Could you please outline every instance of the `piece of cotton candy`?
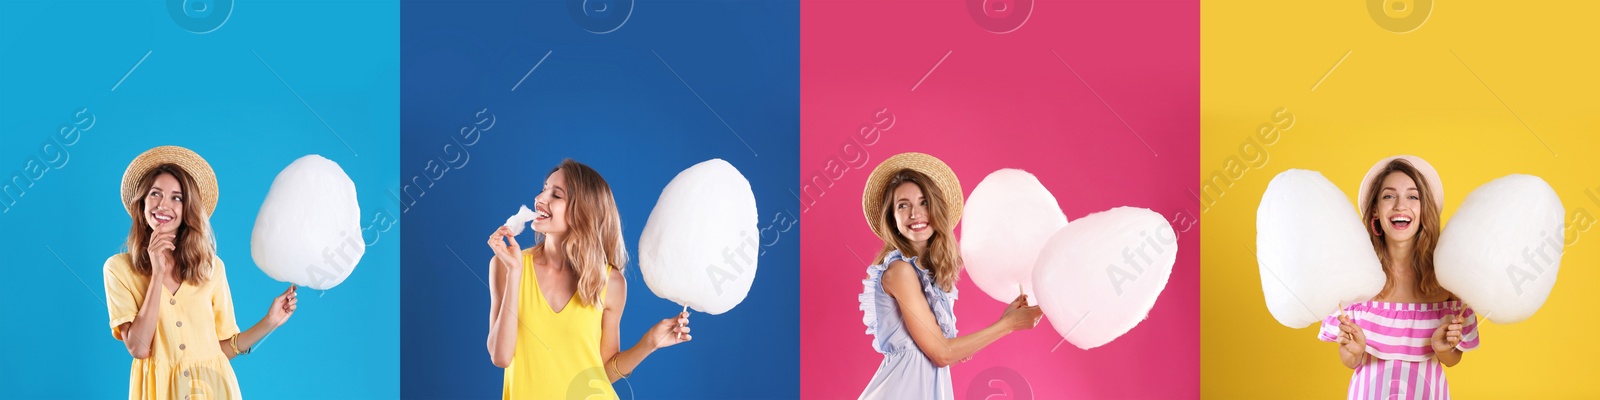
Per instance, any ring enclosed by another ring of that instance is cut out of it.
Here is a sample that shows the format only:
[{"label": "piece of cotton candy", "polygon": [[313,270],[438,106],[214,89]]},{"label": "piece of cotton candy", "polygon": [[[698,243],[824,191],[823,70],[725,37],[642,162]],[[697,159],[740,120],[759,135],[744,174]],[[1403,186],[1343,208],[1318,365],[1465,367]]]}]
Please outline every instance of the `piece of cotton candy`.
[{"label": "piece of cotton candy", "polygon": [[1070,343],[1082,349],[1090,349],[1107,344],[1131,330],[1147,317],[1168,282],[1179,250],[1176,232],[1161,214],[1142,208],[1118,207],[1075,220],[1050,237],[1039,256],[1033,280],[1041,309],[1057,332]]},{"label": "piece of cotton candy", "polygon": [[736,168],[722,159],[712,159],[695,165],[679,173],[663,190],[644,227],[639,241],[640,271],[646,284],[656,296],[713,315],[723,313],[735,307],[746,298],[755,278],[759,249],[758,211],[750,184]]},{"label": "piece of cotton candy", "polygon": [[1500,324],[1520,322],[1532,316],[1545,302],[1555,284],[1564,247],[1565,213],[1562,202],[1552,187],[1539,177],[1517,174],[1500,178],[1478,187],[1468,195],[1445,227],[1435,253],[1435,272],[1440,284],[1490,321]]},{"label": "piece of cotton candy", "polygon": [[1268,309],[1281,324],[1293,328],[1302,328],[1321,321],[1325,317],[1339,311],[1346,305],[1369,300],[1380,292],[1387,279],[1359,216],[1345,194],[1317,171],[1292,169],[1279,174],[1269,183],[1259,206],[1257,218],[1257,255],[1262,288]]},{"label": "piece of cotton candy", "polygon": [[525,205],[521,205],[517,213],[507,219],[504,225],[511,230],[512,236],[516,236],[521,234],[532,220],[536,218],[536,214]]},{"label": "piece of cotton candy", "polygon": [[251,255],[257,266],[271,278],[318,290],[333,288],[341,283],[352,273],[365,251],[361,227],[361,215],[354,183],[335,162],[314,154],[301,157],[287,166],[275,177],[257,215],[251,237]]},{"label": "piece of cotton candy", "polygon": [[965,203],[960,245],[966,271],[978,287],[993,298],[1003,303],[1011,303],[1019,294],[1019,289],[1033,295],[1033,273],[1040,251],[1052,235],[1069,224],[1056,199],[1032,174],[1022,170],[1009,168],[995,171],[983,179],[973,191]]}]

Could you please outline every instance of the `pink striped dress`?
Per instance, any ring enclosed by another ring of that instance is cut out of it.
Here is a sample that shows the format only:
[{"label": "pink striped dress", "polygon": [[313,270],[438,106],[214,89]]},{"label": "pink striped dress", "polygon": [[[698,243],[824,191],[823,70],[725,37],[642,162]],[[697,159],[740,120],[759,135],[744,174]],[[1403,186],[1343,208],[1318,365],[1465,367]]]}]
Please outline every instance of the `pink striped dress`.
[{"label": "pink striped dress", "polygon": [[[1348,399],[1449,399],[1449,390],[1442,364],[1436,361],[1430,342],[1432,335],[1446,316],[1458,314],[1462,306],[1460,301],[1448,301],[1436,303],[1397,303],[1370,301],[1348,306],[1345,311],[1357,325],[1363,328],[1369,357],[1366,362],[1355,369],[1349,385]],[[1478,348],[1479,342],[1477,318],[1471,309],[1467,308],[1463,319],[1462,340],[1456,348],[1464,352]],[[1321,341],[1336,342],[1340,333],[1338,314],[1325,318],[1318,335]]]}]

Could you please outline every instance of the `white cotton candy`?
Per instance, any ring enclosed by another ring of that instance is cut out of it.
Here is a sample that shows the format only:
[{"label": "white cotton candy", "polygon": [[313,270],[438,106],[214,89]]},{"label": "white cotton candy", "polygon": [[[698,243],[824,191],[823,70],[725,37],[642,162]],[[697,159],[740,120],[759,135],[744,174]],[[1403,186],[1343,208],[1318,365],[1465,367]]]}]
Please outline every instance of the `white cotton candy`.
[{"label": "white cotton candy", "polygon": [[1500,178],[1480,186],[1468,195],[1445,227],[1435,253],[1435,272],[1440,284],[1490,321],[1500,324],[1520,322],[1532,316],[1546,301],[1556,281],[1564,245],[1564,226],[1565,210],[1556,192],[1540,177],[1518,174]]},{"label": "white cotton candy", "polygon": [[522,205],[517,213],[507,219],[504,225],[510,229],[513,237],[519,235],[528,227],[529,222],[536,218],[536,214],[525,205]]},{"label": "white cotton candy", "polygon": [[1009,303],[1019,295],[1019,289],[1033,295],[1033,272],[1039,253],[1049,238],[1068,223],[1055,198],[1033,174],[1017,169],[1001,169],[990,174],[981,181],[965,202],[960,245],[966,271],[978,287],[998,301]]},{"label": "white cotton candy", "polygon": [[1301,328],[1311,325],[1351,304],[1368,300],[1380,292],[1387,280],[1359,216],[1345,194],[1318,172],[1292,169],[1279,174],[1269,183],[1260,203],[1257,218],[1257,256],[1263,293],[1269,310],[1280,323],[1291,328]]},{"label": "white cotton candy", "polygon": [[361,216],[355,185],[336,163],[317,155],[307,155],[294,161],[276,176],[257,215],[251,238],[251,255],[258,267],[271,278],[319,290],[331,289],[343,282],[353,271],[366,250],[361,228]]},{"label": "white cotton candy", "polygon": [[1143,208],[1119,207],[1075,220],[1050,238],[1039,255],[1033,278],[1039,305],[1053,327],[1069,342],[1082,349],[1091,349],[1108,343],[1128,332],[1145,319],[1167,284],[1179,249],[1176,233],[1161,214]]},{"label": "white cotton candy", "polygon": [[681,172],[666,186],[651,213],[639,240],[640,270],[645,282],[655,295],[705,313],[720,314],[733,308],[745,299],[755,278],[759,251],[758,211],[750,184],[736,168],[722,159],[712,159],[695,165]]}]

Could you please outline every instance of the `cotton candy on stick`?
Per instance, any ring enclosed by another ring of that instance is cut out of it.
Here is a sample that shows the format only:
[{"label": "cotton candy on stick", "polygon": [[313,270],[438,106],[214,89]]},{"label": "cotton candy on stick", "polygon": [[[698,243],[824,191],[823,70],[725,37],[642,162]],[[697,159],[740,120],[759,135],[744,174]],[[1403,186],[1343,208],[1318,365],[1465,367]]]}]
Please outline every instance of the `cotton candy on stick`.
[{"label": "cotton candy on stick", "polygon": [[1279,174],[1269,183],[1258,208],[1256,252],[1263,293],[1269,310],[1280,323],[1291,328],[1302,328],[1321,321],[1323,317],[1339,311],[1346,305],[1368,300],[1379,293],[1387,280],[1359,216],[1345,194],[1318,172],[1292,169]]},{"label": "cotton candy on stick", "polygon": [[1022,170],[1006,168],[995,171],[983,179],[965,202],[962,231],[960,245],[967,273],[979,288],[1000,302],[1010,303],[1021,293],[1033,293],[1033,273],[1040,251],[1048,239],[1068,223],[1055,197],[1032,174]]},{"label": "cotton candy on stick", "polygon": [[257,266],[271,278],[319,290],[330,289],[342,283],[352,272],[364,254],[365,248],[361,227],[361,215],[354,183],[335,162],[314,154],[299,158],[280,171],[273,181],[257,215],[251,237],[251,255]]},{"label": "cotton candy on stick", "polygon": [[1508,324],[1522,321],[1530,317],[1544,304],[1555,284],[1564,247],[1564,220],[1566,212],[1558,195],[1545,181],[1536,176],[1516,174],[1500,178],[1478,187],[1467,196],[1444,229],[1435,252],[1435,273],[1441,285],[1494,323]]},{"label": "cotton candy on stick", "polygon": [[758,211],[750,184],[736,168],[722,159],[712,159],[695,165],[679,173],[663,190],[645,225],[639,241],[640,270],[645,282],[656,296],[673,301],[685,307],[715,315],[729,311],[745,299],[755,279],[759,249]]},{"label": "cotton candy on stick", "polygon": [[1132,329],[1145,319],[1167,284],[1179,249],[1176,232],[1161,214],[1143,208],[1120,207],[1076,219],[1049,238],[1038,257],[1038,264],[1033,272],[1033,281],[1041,310],[1065,340],[1082,349],[1091,349],[1109,343]]},{"label": "cotton candy on stick", "polygon": [[511,230],[512,236],[520,235],[528,225],[529,222],[536,218],[538,214],[530,210],[526,205],[522,205],[517,213],[507,219],[504,225]]}]

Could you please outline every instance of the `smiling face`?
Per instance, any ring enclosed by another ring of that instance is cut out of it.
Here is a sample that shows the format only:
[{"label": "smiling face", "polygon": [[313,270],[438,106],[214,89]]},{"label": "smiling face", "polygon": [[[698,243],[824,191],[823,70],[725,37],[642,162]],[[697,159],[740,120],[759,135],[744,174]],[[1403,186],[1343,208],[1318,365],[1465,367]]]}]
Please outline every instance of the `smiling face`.
[{"label": "smiling face", "polygon": [[536,215],[532,225],[534,230],[542,234],[560,234],[566,232],[568,228],[566,217],[567,205],[569,196],[568,187],[564,171],[557,169],[546,177],[542,191],[536,198],[534,209]]},{"label": "smiling face", "polygon": [[930,222],[929,211],[929,201],[924,195],[922,188],[915,183],[910,181],[901,183],[892,190],[892,208],[896,228],[899,234],[904,237],[914,246],[918,248],[924,248],[933,234],[934,230]]},{"label": "smiling face", "polygon": [[168,173],[161,173],[155,177],[148,191],[144,194],[143,207],[144,222],[156,233],[172,233],[177,231],[182,225],[184,215],[186,196],[177,178]]},{"label": "smiling face", "polygon": [[194,178],[179,166],[172,164],[162,164],[141,173],[137,188],[126,204],[126,209],[131,219],[126,247],[132,256],[134,270],[141,275],[151,276],[153,264],[147,253],[150,240],[154,235],[174,234],[172,256],[174,277],[185,283],[205,282],[215,251],[215,245],[210,236],[208,219],[210,212],[205,206],[209,193],[203,193]]},{"label": "smiling face", "polygon": [[577,274],[577,289],[574,297],[583,305],[598,305],[610,270],[621,271],[628,263],[627,250],[623,242],[620,216],[610,187],[599,173],[588,166],[567,158],[547,175],[541,193],[535,198],[533,228],[539,235],[539,249],[558,249],[567,269]]},{"label": "smiling face", "polygon": [[[1441,230],[1442,219],[1439,201],[1433,185],[1439,184],[1437,175],[1425,174],[1409,161],[1403,158],[1391,160],[1375,174],[1364,192],[1372,194],[1367,200],[1364,217],[1369,231],[1369,238],[1386,274],[1392,278],[1397,273],[1395,268],[1409,268],[1414,279],[1411,290],[1425,297],[1449,293],[1439,283],[1434,272],[1434,256]],[[1384,297],[1398,289],[1400,280],[1388,279],[1378,297]]]},{"label": "smiling face", "polygon": [[1412,178],[1404,173],[1398,171],[1387,174],[1382,180],[1373,210],[1385,237],[1390,241],[1405,242],[1413,239],[1423,224],[1423,202],[1421,190]]},{"label": "smiling face", "polygon": [[950,184],[952,188],[958,188],[960,183],[936,181],[924,173],[911,169],[903,169],[892,174],[882,187],[882,202],[868,206],[875,208],[872,225],[874,232],[884,240],[884,246],[876,258],[881,259],[892,252],[900,252],[903,256],[916,258],[914,266],[929,270],[940,289],[952,291],[963,264],[952,229],[960,221],[952,216],[951,204],[941,189],[941,184]]}]

